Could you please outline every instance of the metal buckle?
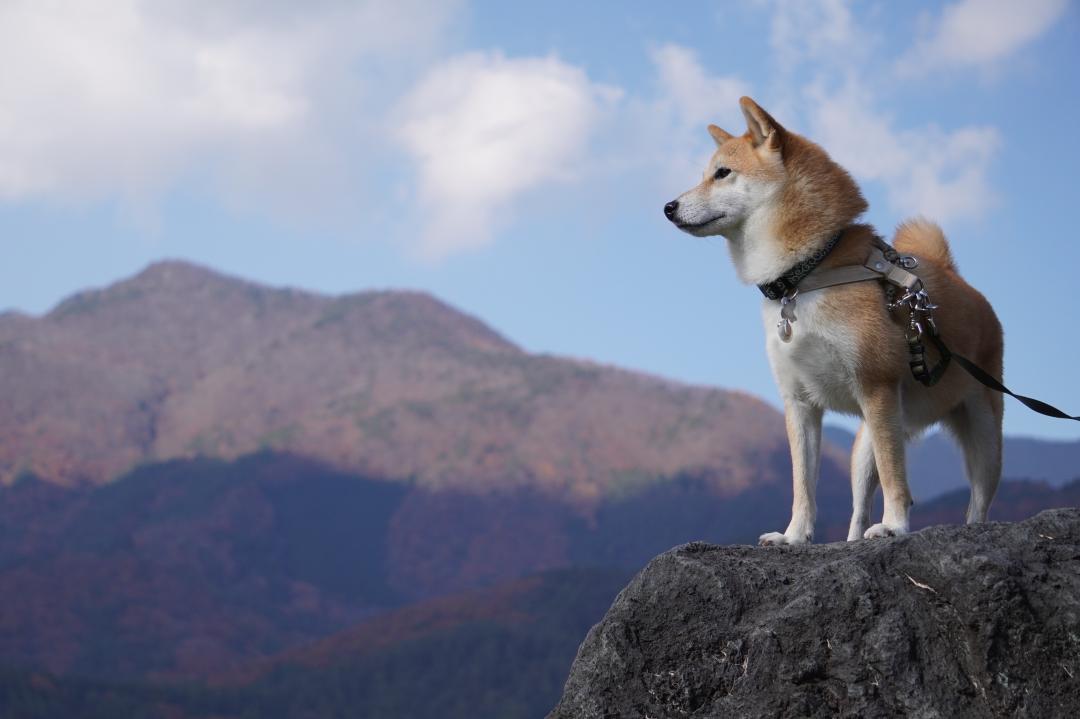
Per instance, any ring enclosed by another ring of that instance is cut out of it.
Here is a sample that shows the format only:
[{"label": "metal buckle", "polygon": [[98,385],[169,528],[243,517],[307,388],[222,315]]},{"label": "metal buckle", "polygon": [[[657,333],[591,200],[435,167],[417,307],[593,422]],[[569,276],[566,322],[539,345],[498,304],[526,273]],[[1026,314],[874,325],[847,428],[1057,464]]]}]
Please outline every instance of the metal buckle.
[{"label": "metal buckle", "polygon": [[906,336],[909,342],[918,340],[924,333],[923,321],[936,336],[937,329],[932,312],[940,307],[933,303],[925,289],[920,289],[915,292],[907,291],[901,299],[889,305],[890,310],[906,305],[909,310],[909,330]]},{"label": "metal buckle", "polygon": [[897,260],[897,264],[898,264],[905,269],[909,270],[917,268],[919,264],[917,258],[913,256],[900,256]]},{"label": "metal buckle", "polygon": [[924,312],[929,312],[933,310],[938,309],[938,305],[932,303],[927,292],[923,288],[915,294],[915,302],[914,309]]},{"label": "metal buckle", "polygon": [[905,290],[905,293],[898,299],[888,305],[888,309],[895,310],[905,305],[909,305],[910,306],[917,295],[909,290]]}]

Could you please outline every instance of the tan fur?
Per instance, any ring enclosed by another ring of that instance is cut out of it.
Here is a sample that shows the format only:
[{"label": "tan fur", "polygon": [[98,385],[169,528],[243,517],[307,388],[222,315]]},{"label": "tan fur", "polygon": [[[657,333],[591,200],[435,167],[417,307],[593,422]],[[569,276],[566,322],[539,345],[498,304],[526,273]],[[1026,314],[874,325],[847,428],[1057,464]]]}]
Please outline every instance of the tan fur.
[{"label": "tan fur", "polygon": [[780,201],[780,214],[775,231],[778,237],[784,238],[785,245],[793,254],[804,254],[798,251],[813,245],[823,237],[831,236],[837,228],[849,225],[869,207],[851,176],[842,168],[831,161],[819,146],[797,135],[789,134],[783,146],[784,163],[788,176]]},{"label": "tan fur", "polygon": [[[864,420],[852,461],[853,513],[849,539],[906,533],[911,502],[904,460],[905,439],[940,421],[956,435],[964,449],[973,492],[967,520],[984,521],[1000,476],[1002,398],[973,380],[958,367],[951,368],[936,386],[926,389],[912,378],[906,339],[908,312],[887,310],[882,283],[874,281],[833,287],[807,294],[796,301],[795,340],[782,344],[769,327],[779,313],[779,303],[766,301],[764,308],[769,355],[785,404],[795,483],[793,518],[786,532],[762,535],[762,543],[799,543],[812,537],[822,412],[827,409],[858,413]],[[749,129],[738,138],[712,125],[708,130],[718,146],[700,184],[680,197],[671,220],[692,234],[721,234],[727,237],[740,277],[749,282],[769,281],[809,256],[840,230],[843,237],[822,266],[862,265],[872,248],[873,228],[854,222],[868,207],[853,179],[816,144],[784,128],[748,97],[740,101]],[[938,329],[949,346],[1000,378],[1002,371],[1003,339],[1000,325],[988,301],[961,278],[941,228],[925,219],[903,222],[892,241],[897,250],[920,260],[916,271],[939,310],[935,312]],[[870,500],[879,482],[885,495],[885,514],[881,523],[867,529]],[[715,178],[719,167],[733,170],[726,178]],[[926,341],[931,364],[939,357]]]},{"label": "tan fur", "polygon": [[717,144],[719,146],[726,142],[727,140],[732,139],[732,135],[731,135],[715,125],[710,125],[706,128]]},{"label": "tan fur", "polygon": [[955,272],[957,268],[946,239],[942,230],[937,224],[923,218],[916,218],[905,221],[898,227],[894,237],[893,244],[900,253],[918,255],[931,258],[937,263],[948,267]]}]

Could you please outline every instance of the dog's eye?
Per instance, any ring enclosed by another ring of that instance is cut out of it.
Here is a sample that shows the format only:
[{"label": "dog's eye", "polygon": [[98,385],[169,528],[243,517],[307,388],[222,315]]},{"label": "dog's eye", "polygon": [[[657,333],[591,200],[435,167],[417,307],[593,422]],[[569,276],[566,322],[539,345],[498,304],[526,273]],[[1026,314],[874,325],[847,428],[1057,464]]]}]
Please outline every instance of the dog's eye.
[{"label": "dog's eye", "polygon": [[719,167],[714,174],[714,179],[722,179],[728,176],[731,172],[730,168],[723,167]]}]

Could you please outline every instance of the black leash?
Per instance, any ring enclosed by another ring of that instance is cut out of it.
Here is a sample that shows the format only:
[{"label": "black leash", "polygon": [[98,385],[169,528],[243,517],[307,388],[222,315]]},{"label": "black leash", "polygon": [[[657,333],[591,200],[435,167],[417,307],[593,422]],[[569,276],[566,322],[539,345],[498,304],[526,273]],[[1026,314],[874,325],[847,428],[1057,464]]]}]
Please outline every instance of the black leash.
[{"label": "black leash", "polygon": [[991,375],[966,358],[949,350],[934,327],[930,325],[926,333],[941,355],[941,361],[930,371],[926,367],[923,347],[917,338],[908,337],[912,358],[910,364],[915,378],[927,387],[933,386],[943,375],[952,359],[975,379],[987,387],[998,392],[1012,396],[1033,411],[1050,417],[1080,421],[1080,417],[1069,415],[1057,408],[1043,401],[1014,393]]}]

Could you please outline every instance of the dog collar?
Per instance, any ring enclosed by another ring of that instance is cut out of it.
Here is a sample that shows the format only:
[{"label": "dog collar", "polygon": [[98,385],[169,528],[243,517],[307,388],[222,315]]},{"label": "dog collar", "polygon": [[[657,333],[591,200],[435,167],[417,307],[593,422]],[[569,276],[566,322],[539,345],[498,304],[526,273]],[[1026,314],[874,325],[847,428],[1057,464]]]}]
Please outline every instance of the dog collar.
[{"label": "dog collar", "polygon": [[756,286],[766,298],[772,300],[779,300],[788,292],[795,289],[801,281],[815,269],[827,256],[838,243],[843,233],[843,229],[831,237],[825,245],[817,250],[809,257],[791,268],[780,277],[774,281]]}]

